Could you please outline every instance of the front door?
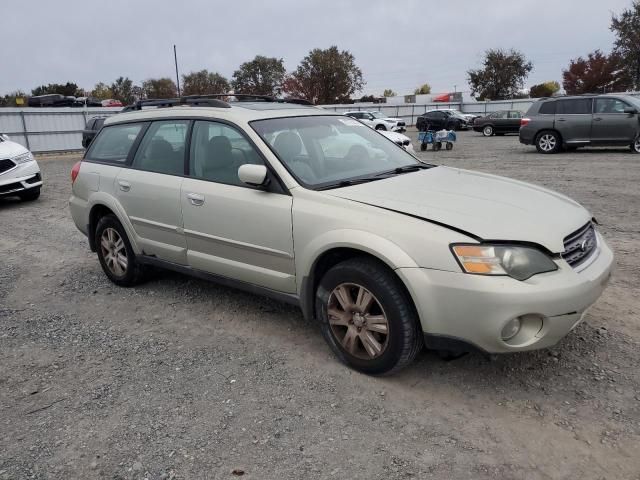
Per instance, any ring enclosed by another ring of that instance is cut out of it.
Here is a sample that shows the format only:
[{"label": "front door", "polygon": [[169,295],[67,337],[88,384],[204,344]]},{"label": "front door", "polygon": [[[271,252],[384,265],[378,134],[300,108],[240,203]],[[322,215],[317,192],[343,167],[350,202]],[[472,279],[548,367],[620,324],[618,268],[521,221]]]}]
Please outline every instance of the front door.
[{"label": "front door", "polygon": [[187,254],[188,264],[196,269],[282,292],[295,293],[296,289],[291,216],[292,198],[288,193],[278,193],[250,187],[242,183],[238,177],[238,168],[245,163],[264,164],[263,160],[252,143],[236,128],[227,124],[210,121],[196,121],[193,128],[189,160],[189,174],[182,183],[181,198],[185,234],[188,250]]},{"label": "front door", "polygon": [[592,98],[576,98],[574,99],[558,100],[556,106],[555,127],[561,135],[564,142],[571,145],[589,144],[591,140],[592,116],[592,108],[593,102]]},{"label": "front door", "polygon": [[638,115],[632,114],[624,113],[624,109],[632,106],[621,100],[616,98],[596,98],[593,119],[593,123],[591,136],[593,144],[610,144],[615,143],[627,145],[631,144],[637,134],[639,126]]},{"label": "front door", "polygon": [[115,181],[115,189],[118,199],[123,206],[138,237],[140,246],[146,255],[152,255],[164,260],[186,265],[186,243],[182,229],[182,216],[180,196],[185,164],[185,143],[189,120],[165,120],[152,122],[144,136],[133,160],[131,168],[122,168]]}]

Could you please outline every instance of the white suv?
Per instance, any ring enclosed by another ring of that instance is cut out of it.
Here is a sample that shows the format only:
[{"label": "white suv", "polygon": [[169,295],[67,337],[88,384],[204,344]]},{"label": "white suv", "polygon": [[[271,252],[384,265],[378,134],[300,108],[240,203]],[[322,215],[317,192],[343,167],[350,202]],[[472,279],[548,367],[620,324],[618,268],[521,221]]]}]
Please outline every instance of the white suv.
[{"label": "white suv", "polygon": [[359,120],[365,124],[376,130],[397,132],[401,133],[406,131],[406,122],[399,118],[389,117],[378,111],[350,111],[343,114]]},{"label": "white suv", "polygon": [[0,197],[16,196],[25,201],[35,200],[39,197],[42,184],[42,179],[40,170],[38,164],[29,150],[18,143],[10,141],[8,136],[0,134]]},{"label": "white suv", "polygon": [[70,210],[77,227],[87,235],[106,275],[117,285],[131,286],[143,279],[149,265],[168,268],[267,295],[300,306],[306,318],[316,320],[328,344],[342,361],[366,374],[387,374],[410,363],[423,346],[455,352],[477,349],[493,353],[516,352],[552,346],[575,327],[604,290],[613,268],[613,255],[586,209],[564,196],[536,186],[491,175],[422,163],[403,149],[356,120],[311,107],[266,101],[225,102],[210,98],[164,101],[168,107],[111,116],[72,173],[73,184]]}]

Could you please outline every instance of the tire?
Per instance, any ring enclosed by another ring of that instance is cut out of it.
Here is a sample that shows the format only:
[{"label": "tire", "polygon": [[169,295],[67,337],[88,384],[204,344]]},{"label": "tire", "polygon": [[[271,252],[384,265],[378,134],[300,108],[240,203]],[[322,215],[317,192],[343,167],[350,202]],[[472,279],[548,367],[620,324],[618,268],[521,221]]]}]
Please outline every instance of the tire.
[{"label": "tire", "polygon": [[340,263],[329,269],[320,282],[316,294],[316,313],[324,338],[338,358],[348,366],[363,373],[373,375],[391,374],[409,365],[423,347],[423,336],[417,314],[410,298],[400,281],[392,271],[375,259],[364,257],[358,257]]},{"label": "tire", "polygon": [[542,131],[536,138],[536,148],[539,153],[546,154],[554,154],[560,151],[562,147],[562,142],[560,136],[557,132],[553,131]]},{"label": "tire", "polygon": [[454,146],[452,142],[447,142],[446,145],[446,150],[448,150],[448,151],[453,149],[453,145]]},{"label": "tire", "polygon": [[640,136],[638,136],[635,140],[630,146],[630,148],[633,153],[640,154]]},{"label": "tire", "polygon": [[425,143],[421,143],[420,148],[421,151],[426,151],[427,149],[427,144]]},{"label": "tire", "polygon": [[33,201],[37,200],[40,196],[41,191],[41,187],[38,187],[29,189],[23,191],[18,194],[19,198],[23,201]]},{"label": "tire", "polygon": [[[130,287],[139,284],[143,280],[144,274],[143,266],[139,264],[123,227],[115,215],[110,214],[102,217],[97,224],[95,234],[96,249],[99,261],[103,270],[106,275],[114,284],[125,287]],[[113,251],[117,252],[117,256],[118,260],[113,256]],[[121,257],[123,253],[125,257],[123,266]]]},{"label": "tire", "polygon": [[494,130],[493,126],[489,125],[485,125],[482,130],[483,136],[488,137],[492,136],[494,134]]},{"label": "tire", "polygon": [[380,124],[378,125],[376,125],[375,130],[380,130],[385,131],[387,130],[385,126]]}]

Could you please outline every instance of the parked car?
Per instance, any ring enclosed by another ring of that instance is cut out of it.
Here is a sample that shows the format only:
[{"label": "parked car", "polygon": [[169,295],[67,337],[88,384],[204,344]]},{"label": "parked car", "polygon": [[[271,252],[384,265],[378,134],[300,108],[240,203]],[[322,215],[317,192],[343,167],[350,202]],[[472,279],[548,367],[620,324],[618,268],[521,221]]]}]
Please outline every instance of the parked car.
[{"label": "parked car", "polygon": [[0,135],[0,197],[16,196],[25,201],[29,201],[36,200],[40,195],[41,188],[43,183],[41,173],[37,163],[30,151],[21,145],[10,140],[8,136],[4,135]]},{"label": "parked car", "polygon": [[[106,276],[115,284],[130,287],[143,280],[151,264],[268,295],[300,306],[306,318],[317,321],[325,339],[338,358],[355,369],[370,374],[389,373],[410,364],[422,347],[462,352],[473,348],[492,353],[520,352],[553,346],[581,322],[587,309],[601,294],[612,272],[613,256],[590,213],[576,202],[538,186],[481,173],[423,163],[371,129],[341,115],[306,106],[266,102],[225,102],[203,98],[177,100],[168,108],[135,111],[109,117],[83,157],[72,169],[71,215],[78,229],[86,234]],[[379,155],[363,155],[362,144],[369,144]]]},{"label": "parked car", "polygon": [[590,96],[562,97],[540,100],[532,105],[521,122],[520,135],[520,142],[526,145],[535,145],[539,153],[558,153],[562,148],[571,149],[586,146],[629,146],[632,152],[640,153],[640,99],[626,95],[594,95]]},{"label": "parked car", "polygon": [[470,113],[465,113],[459,110],[455,109],[438,109],[438,110],[451,112],[455,115],[462,118],[466,121],[468,125],[471,125],[475,119],[481,117],[481,115]]},{"label": "parked car", "polygon": [[26,104],[30,107],[55,107],[72,106],[76,100],[76,98],[71,96],[64,96],[60,94],[46,94],[44,95],[29,97]]},{"label": "parked car", "polygon": [[102,100],[101,105],[103,107],[124,107],[123,103],[119,100],[112,99],[108,99],[106,100]]},{"label": "parked car", "polygon": [[106,116],[94,116],[89,119],[82,133],[82,146],[86,149],[90,144],[93,139],[104,123]]},{"label": "parked car", "polygon": [[412,154],[415,153],[413,146],[409,137],[403,134],[397,132],[383,131],[379,131],[382,135],[388,138],[399,146],[400,146]]},{"label": "parked car", "polygon": [[417,117],[416,123],[416,127],[419,131],[432,130],[440,130],[444,129],[457,131],[469,128],[466,120],[449,110],[431,110]]},{"label": "parked car", "polygon": [[376,130],[404,132],[406,129],[406,123],[404,120],[397,118],[387,117],[380,112],[358,111],[350,111],[343,114],[357,119]]},{"label": "parked car", "polygon": [[483,117],[474,119],[473,130],[477,132],[481,132],[486,138],[494,135],[503,135],[507,133],[518,133],[520,128],[520,124],[522,116],[522,112],[515,110],[507,110],[503,111],[497,111]]}]

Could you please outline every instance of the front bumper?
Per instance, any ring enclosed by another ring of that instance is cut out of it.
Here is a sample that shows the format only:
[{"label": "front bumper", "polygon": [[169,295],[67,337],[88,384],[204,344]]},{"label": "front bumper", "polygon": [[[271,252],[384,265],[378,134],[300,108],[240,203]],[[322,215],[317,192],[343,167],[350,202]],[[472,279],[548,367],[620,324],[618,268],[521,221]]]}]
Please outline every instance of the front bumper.
[{"label": "front bumper", "polygon": [[406,126],[404,125],[396,125],[390,129],[394,132],[402,133],[406,131]]},{"label": "front bumper", "polygon": [[24,164],[19,165],[15,168],[4,173],[0,174],[0,196],[6,196],[15,195],[26,190],[39,187],[43,184],[39,167],[36,161],[32,161]]},{"label": "front bumper", "polygon": [[[488,353],[503,353],[532,350],[553,346],[581,322],[587,309],[600,297],[608,282],[614,266],[613,253],[598,233],[600,249],[592,263],[579,273],[562,260],[558,260],[559,270],[537,275],[524,282],[502,276],[483,276],[418,268],[399,269],[398,273],[409,289],[418,310],[424,333],[429,337],[440,337],[464,342]],[[501,334],[503,327],[514,318],[523,318],[523,335],[518,334],[513,341],[502,341]]]}]

